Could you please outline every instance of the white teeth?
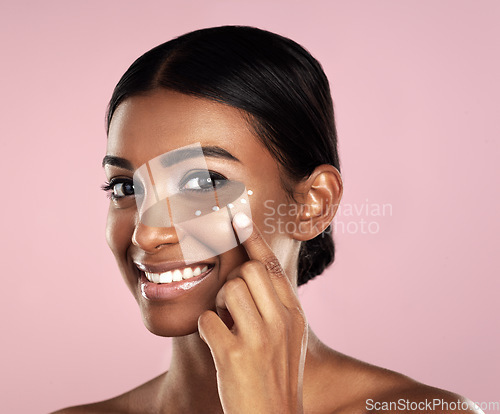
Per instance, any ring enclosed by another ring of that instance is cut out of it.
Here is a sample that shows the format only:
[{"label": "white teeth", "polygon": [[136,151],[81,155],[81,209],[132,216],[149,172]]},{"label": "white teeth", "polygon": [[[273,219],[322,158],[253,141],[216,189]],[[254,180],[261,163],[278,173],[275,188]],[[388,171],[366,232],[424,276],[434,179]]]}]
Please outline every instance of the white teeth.
[{"label": "white teeth", "polygon": [[172,282],[173,278],[172,272],[171,271],[167,271],[167,272],[160,274],[160,283],[168,283]]},{"label": "white teeth", "polygon": [[183,279],[188,279],[192,277],[193,277],[194,274],[192,269],[189,267],[188,267],[184,269],[183,274]]},{"label": "white teeth", "polygon": [[182,279],[182,273],[179,269],[175,269],[173,273],[173,281],[181,281]]},{"label": "white teeth", "polygon": [[151,282],[159,284],[162,284],[180,281],[192,278],[193,277],[198,276],[208,270],[208,265],[201,268],[198,266],[194,268],[187,267],[182,270],[176,269],[172,271],[168,271],[160,274],[158,273],[152,273],[144,272],[147,279]]}]

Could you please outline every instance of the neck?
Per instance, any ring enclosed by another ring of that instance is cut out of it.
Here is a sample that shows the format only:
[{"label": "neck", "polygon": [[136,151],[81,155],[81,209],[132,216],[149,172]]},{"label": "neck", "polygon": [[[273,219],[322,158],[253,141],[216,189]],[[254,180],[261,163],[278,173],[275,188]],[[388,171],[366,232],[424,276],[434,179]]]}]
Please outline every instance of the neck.
[{"label": "neck", "polygon": [[[156,393],[159,406],[163,408],[168,407],[178,413],[202,412],[207,413],[223,413],[218,393],[216,371],[213,359],[209,348],[196,332],[190,335],[173,338],[172,358],[169,371],[164,376]],[[304,391],[307,392],[307,380],[313,378],[318,367],[318,354],[324,346],[309,327],[309,337],[304,375]]]},{"label": "neck", "polygon": [[218,395],[215,365],[209,348],[196,332],[190,335],[173,338],[172,347],[172,356],[169,370],[164,379],[159,394],[159,398],[164,401],[159,405],[163,407],[175,407],[175,412],[180,413],[202,412],[207,413],[222,413],[222,409]]}]

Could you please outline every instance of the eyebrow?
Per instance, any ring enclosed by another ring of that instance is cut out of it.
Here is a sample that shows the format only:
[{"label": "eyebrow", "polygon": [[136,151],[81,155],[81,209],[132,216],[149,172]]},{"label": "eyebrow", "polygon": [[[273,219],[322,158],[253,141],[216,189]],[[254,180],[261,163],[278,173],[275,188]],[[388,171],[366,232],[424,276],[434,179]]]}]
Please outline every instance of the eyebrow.
[{"label": "eyebrow", "polygon": [[[166,154],[161,160],[162,166],[169,167],[184,160],[197,157],[199,156],[199,148],[187,148],[183,149],[175,150]],[[201,148],[204,156],[225,159],[242,163],[239,159],[223,148],[218,146],[203,146]],[[106,155],[103,159],[102,164],[102,168],[106,165],[111,165],[132,171],[135,171],[130,161],[124,158],[110,155]]]},{"label": "eyebrow", "polygon": [[111,165],[132,171],[134,171],[134,169],[131,163],[127,159],[115,156],[110,155],[106,155],[103,159],[102,164],[103,169],[106,165]]},{"label": "eyebrow", "polygon": [[[200,152],[199,148],[186,148],[170,152],[166,154],[162,157],[160,161],[162,166],[169,167],[184,160],[192,158],[196,158],[200,156]],[[201,148],[204,156],[209,157],[220,158],[239,162],[241,161],[226,150],[218,146],[205,146]]]}]

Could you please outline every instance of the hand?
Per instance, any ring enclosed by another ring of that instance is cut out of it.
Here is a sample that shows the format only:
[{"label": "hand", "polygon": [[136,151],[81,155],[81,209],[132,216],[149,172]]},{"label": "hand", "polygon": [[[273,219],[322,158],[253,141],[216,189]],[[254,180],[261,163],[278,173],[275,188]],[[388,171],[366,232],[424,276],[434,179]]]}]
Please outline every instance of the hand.
[{"label": "hand", "polygon": [[242,213],[238,213],[233,221],[233,225],[238,233],[252,231],[250,236],[242,243],[250,259],[232,271],[216,298],[216,312],[206,311],[199,317],[198,324],[200,337],[206,342],[211,351],[217,372],[218,391],[225,414],[255,414],[302,413],[302,383],[308,335],[307,323],[302,309],[291,284],[276,257],[254,224],[252,228],[250,219],[246,215],[247,226],[240,227],[236,225]]}]

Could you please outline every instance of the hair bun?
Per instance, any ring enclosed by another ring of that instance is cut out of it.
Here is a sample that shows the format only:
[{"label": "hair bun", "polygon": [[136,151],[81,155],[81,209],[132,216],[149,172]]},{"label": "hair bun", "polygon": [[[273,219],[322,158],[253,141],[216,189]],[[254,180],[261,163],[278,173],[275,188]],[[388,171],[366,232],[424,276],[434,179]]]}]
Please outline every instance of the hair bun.
[{"label": "hair bun", "polygon": [[335,248],[331,232],[331,225],[329,225],[326,230],[314,238],[313,239],[302,242],[299,253],[298,264],[298,286],[305,284],[310,280],[319,275],[330,265],[333,263],[335,256]]}]

